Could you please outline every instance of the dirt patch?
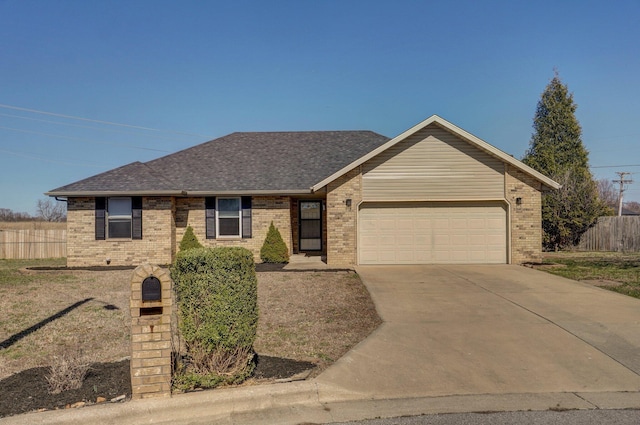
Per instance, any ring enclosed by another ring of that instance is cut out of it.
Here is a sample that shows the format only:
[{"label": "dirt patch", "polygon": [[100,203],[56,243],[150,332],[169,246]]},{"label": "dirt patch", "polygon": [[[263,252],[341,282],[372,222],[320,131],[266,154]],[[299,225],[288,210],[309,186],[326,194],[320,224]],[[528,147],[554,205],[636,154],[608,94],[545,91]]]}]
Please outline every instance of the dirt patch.
[{"label": "dirt patch", "polygon": [[[78,402],[95,403],[98,396],[110,400],[121,395],[130,396],[129,361],[122,361],[130,353],[130,337],[129,288],[132,270],[87,271],[83,270],[62,270],[22,273],[18,270],[35,264],[0,261],[0,349],[0,416],[45,408],[58,408]],[[252,385],[284,379],[306,377],[305,373],[310,370],[310,377],[316,376],[372,332],[381,322],[369,295],[356,273],[346,271],[258,272],[258,298],[260,313],[257,339],[254,347],[259,356],[254,376],[245,385]],[[82,388],[53,396],[48,394],[44,376],[55,355],[79,349],[93,365]]]},{"label": "dirt patch", "polygon": [[369,294],[356,273],[350,272],[306,272],[270,273],[258,273],[258,292],[260,317],[255,348],[258,353],[313,362],[318,366],[314,371],[313,376],[318,374],[372,332],[381,322]]},{"label": "dirt patch", "polygon": [[538,263],[524,263],[523,266],[532,268],[538,270],[552,272],[555,270],[559,269],[563,269],[567,267],[565,264],[560,264]]},{"label": "dirt patch", "polygon": [[609,288],[620,287],[618,286],[624,285],[620,282],[615,281],[600,279],[587,279],[581,281],[598,287]]}]

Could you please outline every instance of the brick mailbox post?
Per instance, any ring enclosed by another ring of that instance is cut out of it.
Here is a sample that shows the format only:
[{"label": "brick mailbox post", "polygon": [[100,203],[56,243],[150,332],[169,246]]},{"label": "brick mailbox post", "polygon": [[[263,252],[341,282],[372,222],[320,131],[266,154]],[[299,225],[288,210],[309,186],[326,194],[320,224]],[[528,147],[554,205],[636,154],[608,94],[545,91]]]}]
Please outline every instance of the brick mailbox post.
[{"label": "brick mailbox post", "polygon": [[172,298],[172,282],[168,271],[155,265],[143,264],[134,270],[131,282],[131,291],[130,306],[132,322],[131,331],[131,365],[132,399],[137,399],[155,397],[168,397],[171,393],[171,340]]}]

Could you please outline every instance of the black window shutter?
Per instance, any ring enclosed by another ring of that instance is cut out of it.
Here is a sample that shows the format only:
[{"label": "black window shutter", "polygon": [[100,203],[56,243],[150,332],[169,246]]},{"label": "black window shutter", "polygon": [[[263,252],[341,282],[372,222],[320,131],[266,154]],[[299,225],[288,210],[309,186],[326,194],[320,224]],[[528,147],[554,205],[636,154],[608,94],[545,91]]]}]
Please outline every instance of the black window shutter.
[{"label": "black window shutter", "polygon": [[252,200],[251,196],[244,196],[241,198],[242,208],[242,238],[252,238]]},{"label": "black window shutter", "polygon": [[95,197],[95,240],[105,240],[106,220],[106,197]]},{"label": "black window shutter", "polygon": [[142,197],[132,197],[132,239],[142,239]]},{"label": "black window shutter", "polygon": [[216,197],[206,197],[205,200],[205,209],[206,231],[206,239],[216,239],[216,219],[215,215],[216,207]]}]

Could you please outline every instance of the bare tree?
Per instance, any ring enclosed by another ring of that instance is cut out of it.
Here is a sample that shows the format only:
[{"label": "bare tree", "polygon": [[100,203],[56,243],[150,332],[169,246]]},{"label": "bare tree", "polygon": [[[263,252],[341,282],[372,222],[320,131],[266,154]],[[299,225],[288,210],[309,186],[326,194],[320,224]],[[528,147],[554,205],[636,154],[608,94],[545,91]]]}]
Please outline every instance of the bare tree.
[{"label": "bare tree", "polygon": [[63,202],[57,201],[54,202],[51,198],[48,198],[43,200],[41,199],[37,201],[36,212],[36,216],[40,219],[51,222],[62,222],[66,220],[66,206]]},{"label": "bare tree", "polygon": [[618,199],[619,193],[617,188],[613,184],[612,180],[606,179],[599,179],[597,183],[598,194],[601,201],[606,204],[609,208],[617,209],[618,203]]},{"label": "bare tree", "polygon": [[0,208],[0,222],[13,222],[32,221],[34,218],[27,213],[23,212],[14,212],[13,210],[6,208]]},{"label": "bare tree", "polygon": [[629,201],[631,202],[626,202],[624,206],[628,210],[635,213],[640,213],[640,203],[635,201]]}]

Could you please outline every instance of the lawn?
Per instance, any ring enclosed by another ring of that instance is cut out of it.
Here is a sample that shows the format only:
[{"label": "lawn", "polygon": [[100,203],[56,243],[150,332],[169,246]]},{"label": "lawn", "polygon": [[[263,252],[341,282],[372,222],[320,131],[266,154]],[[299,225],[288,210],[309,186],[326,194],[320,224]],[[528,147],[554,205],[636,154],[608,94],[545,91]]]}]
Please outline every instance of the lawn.
[{"label": "lawn", "polygon": [[[79,354],[89,362],[119,365],[130,355],[130,319],[129,306],[131,270],[93,271],[71,270],[26,272],[25,267],[40,266],[64,266],[64,259],[36,261],[0,260],[0,389],[0,398],[8,396],[2,390],[8,386],[12,392],[18,384],[12,378],[29,369],[49,366],[64,354]],[[373,331],[381,322],[369,295],[357,274],[350,272],[293,272],[258,272],[258,298],[260,313],[257,337],[254,347],[260,358],[290,359],[315,364],[311,376],[317,375]],[[258,383],[263,380],[253,378],[252,383]],[[27,393],[32,395],[36,388]]]},{"label": "lawn", "polygon": [[128,282],[132,271],[119,271],[97,272],[82,271],[26,272],[21,270],[29,266],[64,266],[64,259],[50,260],[0,260],[0,359],[0,379],[18,371],[33,367],[50,365],[54,357],[79,352],[90,361],[112,362],[129,355],[129,299]]},{"label": "lawn", "polygon": [[551,273],[579,281],[587,281],[601,287],[640,299],[640,253],[600,252],[558,252],[556,253],[545,253],[543,263],[539,268]]}]

